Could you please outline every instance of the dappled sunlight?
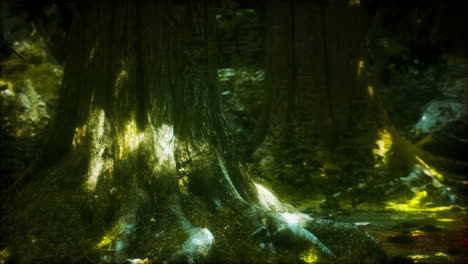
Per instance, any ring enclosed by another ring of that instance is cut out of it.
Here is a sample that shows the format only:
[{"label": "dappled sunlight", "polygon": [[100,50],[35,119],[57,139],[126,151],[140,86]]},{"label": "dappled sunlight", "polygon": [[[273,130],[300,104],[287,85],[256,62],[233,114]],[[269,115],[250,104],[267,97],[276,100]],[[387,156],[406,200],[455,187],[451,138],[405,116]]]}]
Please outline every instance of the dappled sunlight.
[{"label": "dappled sunlight", "polygon": [[120,159],[124,159],[128,154],[136,149],[144,139],[144,133],[139,131],[137,127],[136,122],[132,119],[126,123],[123,136],[123,141],[119,146],[119,157]]},{"label": "dappled sunlight", "polygon": [[13,89],[10,88],[13,87],[13,83],[11,81],[5,80],[1,78],[0,79],[0,94],[2,95],[13,96],[15,93]]},{"label": "dappled sunlight", "polygon": [[429,176],[435,177],[436,179],[440,181],[444,180],[444,179],[443,175],[438,172],[433,168],[423,161],[420,157],[416,155],[415,157],[418,162],[424,167],[424,172]]},{"label": "dappled sunlight", "polygon": [[432,204],[430,203],[423,203],[422,200],[427,197],[428,194],[427,191],[419,191],[415,192],[414,197],[406,203],[402,203],[390,202],[387,203],[385,208],[388,209],[392,209],[397,211],[414,212],[434,212],[445,211],[449,210],[453,208],[453,206],[448,206],[428,207]]},{"label": "dappled sunlight", "polygon": [[[18,5],[5,0],[5,27],[0,34],[0,111],[5,128],[0,128],[2,216],[0,263],[26,263],[350,263],[449,262],[465,258],[467,203],[463,156],[466,140],[461,108],[461,88],[450,92],[444,88],[466,80],[466,59],[461,68],[446,59],[462,49],[457,38],[438,43],[430,35],[440,35],[447,22],[432,31],[430,15],[444,20],[451,9],[434,3],[413,5],[407,10],[390,3],[375,4],[359,0],[331,1],[227,1],[204,1],[73,1],[72,5],[42,1],[37,5]],[[423,11],[437,6],[435,13]],[[428,133],[417,135],[410,130]]]},{"label": "dappled sunlight", "polygon": [[188,233],[189,237],[184,243],[181,250],[176,253],[178,255],[184,255],[187,259],[187,263],[193,263],[195,258],[201,256],[206,257],[209,253],[211,249],[215,242],[215,239],[212,233],[206,228],[192,228]]},{"label": "dappled sunlight", "polygon": [[[445,185],[435,177],[433,173],[420,164],[415,164],[412,171],[406,176],[398,179],[409,188],[414,194],[413,198],[406,202],[402,202],[401,200],[389,201],[386,205],[386,209],[393,209],[398,211],[419,212],[435,212],[448,210],[453,208],[458,199],[456,194],[452,192],[451,188]],[[438,206],[430,199],[426,202],[422,202],[426,197],[430,198],[434,196],[434,194],[429,195],[429,194],[426,190],[436,188],[440,199],[445,199],[445,201],[450,202],[451,206]]]},{"label": "dappled sunlight", "polygon": [[42,58],[46,58],[47,56],[46,49],[46,45],[45,41],[42,39],[36,42],[29,40],[15,41],[13,44],[13,49],[19,53],[21,54],[25,54],[42,57]]},{"label": "dappled sunlight", "polygon": [[373,97],[374,95],[374,89],[372,85],[368,85],[368,92],[369,96]]},{"label": "dappled sunlight", "polygon": [[443,218],[439,218],[441,219],[437,219],[437,221],[444,222],[454,222],[455,220],[456,219]]},{"label": "dappled sunlight", "polygon": [[95,190],[99,178],[103,173],[103,171],[107,171],[110,175],[113,170],[113,160],[109,158],[104,158],[104,153],[106,149],[105,125],[106,121],[105,114],[104,110],[100,109],[98,110],[94,110],[90,117],[90,121],[88,124],[90,129],[89,133],[91,137],[90,154],[90,159],[88,168],[87,179],[85,183],[87,189],[93,191]]},{"label": "dappled sunlight", "polygon": [[[376,148],[373,149],[374,157],[377,159],[381,158],[383,164],[387,163],[388,161],[388,153],[391,149],[393,144],[392,136],[391,135],[386,129],[382,129],[378,134],[379,137],[377,141],[375,142]],[[382,165],[381,163],[378,163],[374,166],[379,167]]]},{"label": "dappled sunlight", "polygon": [[123,82],[127,77],[128,79],[128,74],[126,70],[124,69],[122,70],[121,70],[117,76],[115,86],[118,86],[122,84],[122,80]]},{"label": "dappled sunlight", "polygon": [[257,190],[260,205],[269,210],[277,211],[281,211],[285,209],[282,203],[267,189],[261,185],[257,183],[254,183]]},{"label": "dappled sunlight", "polygon": [[[447,254],[443,252],[435,252],[437,253],[429,254],[412,254],[408,256],[410,259],[414,261],[414,263],[429,263],[428,260],[431,259],[432,259],[433,261],[434,257],[438,257],[442,260],[446,260]],[[438,261],[437,263],[439,263]]]},{"label": "dappled sunlight", "polygon": [[85,137],[87,132],[88,127],[87,124],[82,125],[84,126],[76,127],[75,129],[74,136],[72,142],[72,146],[74,149],[78,147],[81,144]]},{"label": "dappled sunlight", "polygon": [[301,260],[305,261],[304,262],[309,264],[316,263],[319,261],[319,257],[316,249],[314,248],[312,248],[304,252],[300,255]]},{"label": "dappled sunlight", "polygon": [[348,3],[349,6],[360,6],[360,0],[350,0]]},{"label": "dappled sunlight", "polygon": [[94,58],[95,51],[95,47],[92,47],[89,53],[88,59],[88,63],[92,61],[91,60]]},{"label": "dappled sunlight", "polygon": [[106,233],[96,245],[96,248],[103,249],[109,247],[113,240],[116,238],[117,234],[118,227],[116,226],[114,226],[111,230]]},{"label": "dappled sunlight", "polygon": [[[111,145],[108,134],[110,133],[104,110],[95,110],[90,115],[88,123],[75,129],[75,133],[72,146],[77,150],[81,144],[85,144],[89,146],[90,156],[87,177],[85,184],[87,190],[94,191],[99,180],[104,174],[112,175],[114,168],[114,159],[110,152]],[[124,125],[122,136],[117,147],[118,151],[118,159],[123,160],[127,159],[129,154],[138,149],[142,144],[146,143],[144,148],[150,151],[150,159],[154,166],[154,172],[159,171],[164,168],[175,168],[174,149],[174,138],[172,126],[164,124],[156,129],[151,125],[144,131],[140,131],[137,127],[136,122],[132,119]],[[83,142],[87,140],[90,142]]]},{"label": "dappled sunlight", "polygon": [[3,249],[0,253],[0,262],[1,264],[6,263],[7,258],[10,256],[10,253],[8,248]]},{"label": "dappled sunlight", "polygon": [[224,163],[224,161],[220,154],[218,153],[217,152],[218,162],[225,180],[228,184],[229,185],[229,189],[232,193],[234,197],[240,200],[244,200],[243,199],[237,190],[232,181],[230,178],[229,173]]},{"label": "dappled sunlight", "polygon": [[301,213],[295,213],[285,212],[280,214],[286,221],[289,224],[297,224],[301,226],[303,226],[309,221],[313,219],[309,216],[305,214]]},{"label": "dappled sunlight", "polygon": [[[115,80],[115,85],[114,83],[115,88],[114,91],[114,95],[115,97],[119,96],[119,95],[125,84],[128,79],[128,74],[127,70],[123,69],[118,73],[118,74]],[[122,67],[124,67],[124,63],[125,62],[121,61]]]},{"label": "dappled sunlight", "polygon": [[129,213],[125,216],[121,217],[117,223],[103,235],[101,239],[95,246],[98,250],[107,250],[111,251],[118,252],[124,249],[126,245],[125,244],[128,237],[134,230],[135,227],[132,221],[134,218],[134,208],[131,208]]},{"label": "dappled sunlight", "polygon": [[364,70],[365,65],[363,59],[360,59],[358,62],[357,77],[358,80],[361,79],[362,74]]},{"label": "dappled sunlight", "polygon": [[158,165],[161,165],[169,163],[169,165],[175,167],[174,153],[175,145],[174,139],[173,126],[165,124],[162,124],[158,129],[152,129],[152,133],[155,153]]}]

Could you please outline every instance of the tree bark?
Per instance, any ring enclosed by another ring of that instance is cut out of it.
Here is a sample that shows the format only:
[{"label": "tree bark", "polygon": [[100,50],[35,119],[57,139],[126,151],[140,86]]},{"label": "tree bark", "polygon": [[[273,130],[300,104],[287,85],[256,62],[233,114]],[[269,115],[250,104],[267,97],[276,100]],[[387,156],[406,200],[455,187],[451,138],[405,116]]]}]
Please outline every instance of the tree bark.
[{"label": "tree bark", "polygon": [[[9,213],[4,219],[12,253],[21,262],[124,262],[131,257],[149,258],[156,261],[189,262],[250,262],[268,260],[276,251],[289,262],[298,262],[298,252],[311,249],[322,260],[340,260],[335,254],[306,228],[322,226],[327,230],[327,223],[317,222],[277,199],[271,192],[251,180],[236,155],[225,126],[216,79],[214,36],[215,17],[212,1],[93,1],[79,2],[70,37],[70,44],[58,113],[41,157],[28,172],[22,182],[10,191],[15,193],[5,211]],[[356,260],[367,254],[371,261],[382,257],[375,241],[361,231],[362,240],[357,242],[362,250]],[[335,224],[341,231],[354,230],[350,225]],[[291,243],[298,246],[298,251],[282,251]],[[352,259],[354,255],[342,251],[342,255]]]},{"label": "tree bark", "polygon": [[[79,2],[70,38],[70,44],[58,113],[41,156],[26,178],[49,189],[52,183],[87,197],[95,197],[94,202],[108,202],[110,208],[101,208],[108,215],[105,221],[99,218],[104,212],[88,208],[85,218],[91,218],[113,228],[113,234],[103,234],[114,239],[108,243],[113,253],[112,261],[123,262],[131,253],[131,235],[148,226],[138,214],[141,208],[155,207],[175,219],[176,227],[192,236],[213,237],[209,231],[194,228],[182,209],[181,195],[190,193],[202,200],[210,208],[218,209],[223,206],[252,203],[258,200],[255,186],[244,171],[231,146],[220,107],[219,93],[216,84],[216,67],[214,61],[214,6],[209,2],[174,3],[162,1]],[[185,252],[189,261],[193,261],[193,252]],[[55,210],[54,205],[47,205],[48,209]],[[50,190],[61,196],[60,190]],[[99,228],[91,224],[88,228]],[[80,208],[68,208],[73,211]],[[70,206],[78,206],[72,202]]]},{"label": "tree bark", "polygon": [[302,113],[306,115],[312,127],[320,127],[321,129],[310,129],[305,136],[311,140],[311,144],[324,144],[330,149],[336,147],[343,135],[355,126],[351,116],[357,113],[348,110],[352,102],[370,105],[372,101],[367,88],[370,84],[369,79],[364,69],[360,70],[358,75],[359,63],[364,64],[366,49],[365,42],[369,20],[366,13],[360,7],[351,7],[344,1],[271,1],[268,10],[269,17],[268,22],[267,47],[268,53],[266,75],[267,96],[271,98],[266,106],[267,117],[264,126],[269,127],[272,132],[294,114]]},{"label": "tree bark", "polygon": [[[367,44],[371,18],[364,8],[351,1],[315,1],[278,0],[267,2],[267,27],[266,98],[262,118],[254,137],[255,144],[259,146],[254,155],[260,162],[254,168],[260,175],[288,187],[284,191],[302,197],[307,193],[322,193],[328,198],[346,190],[352,190],[350,197],[353,207],[360,202],[359,193],[366,195],[363,199],[380,205],[386,197],[378,201],[370,194],[372,186],[382,186],[396,178],[403,177],[424,166],[427,155],[422,156],[417,149],[401,138],[389,119],[380,99],[378,77],[374,76],[368,57]],[[442,179],[434,179],[439,188],[446,189],[436,182]],[[383,187],[386,192],[396,187]],[[365,186],[366,191],[357,191]]]}]

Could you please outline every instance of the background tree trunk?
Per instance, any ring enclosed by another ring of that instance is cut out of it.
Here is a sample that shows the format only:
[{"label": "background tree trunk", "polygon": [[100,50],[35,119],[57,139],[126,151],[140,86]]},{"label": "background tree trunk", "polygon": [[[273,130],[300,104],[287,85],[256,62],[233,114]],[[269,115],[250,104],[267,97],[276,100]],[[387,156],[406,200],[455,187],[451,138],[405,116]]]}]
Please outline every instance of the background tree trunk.
[{"label": "background tree trunk", "polygon": [[[363,200],[379,203],[389,199],[395,187],[384,185],[393,179],[406,176],[417,167],[429,166],[423,160],[427,157],[399,136],[390,121],[380,99],[377,77],[373,75],[367,52],[367,41],[371,17],[361,5],[352,1],[276,1],[267,2],[267,30],[266,97],[262,119],[252,140],[259,146],[254,155],[259,161],[257,173],[266,178],[274,178],[280,185],[289,186],[280,194],[297,194],[297,198],[302,197],[307,193],[323,193],[328,199],[341,191],[351,190],[350,203],[355,206]],[[377,200],[369,188],[379,185],[378,192],[388,194]],[[369,196],[360,198],[360,194]]]},{"label": "background tree trunk", "polygon": [[370,104],[369,95],[367,91],[368,79],[363,68],[357,75],[360,61],[364,63],[366,33],[369,21],[366,13],[358,7],[351,7],[344,1],[272,1],[268,7],[268,21],[267,48],[268,52],[266,76],[267,93],[271,103],[266,106],[270,117],[265,120],[266,126],[274,129],[281,126],[291,115],[298,114],[306,115],[311,127],[319,127],[322,129],[311,129],[306,132],[311,144],[322,144],[330,148],[336,147],[340,138],[355,126],[355,120],[350,120],[354,112],[349,111],[350,104],[364,103],[364,105]]}]

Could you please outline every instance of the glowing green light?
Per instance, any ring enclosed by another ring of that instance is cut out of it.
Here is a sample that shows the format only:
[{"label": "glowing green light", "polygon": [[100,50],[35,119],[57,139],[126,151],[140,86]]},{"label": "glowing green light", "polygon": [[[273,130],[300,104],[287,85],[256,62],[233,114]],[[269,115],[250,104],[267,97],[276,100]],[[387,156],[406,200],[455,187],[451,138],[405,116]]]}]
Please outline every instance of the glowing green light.
[{"label": "glowing green light", "polygon": [[371,97],[374,95],[374,89],[372,85],[368,85],[368,92]]},{"label": "glowing green light", "polygon": [[138,132],[136,124],[134,120],[130,121],[130,123],[129,121],[125,127],[124,142],[124,144],[129,147],[130,150],[133,150],[138,147],[144,137],[144,133],[142,132]]},{"label": "glowing green light", "polygon": [[122,87],[122,83],[127,79],[128,79],[128,74],[126,70],[125,69],[121,70],[117,76],[116,80],[115,81],[115,86],[116,88],[114,94],[116,96],[118,96],[118,94],[120,91],[119,87],[120,88]]},{"label": "glowing green light", "polygon": [[96,247],[99,248],[104,248],[109,246],[116,237],[117,235],[118,227],[117,225],[113,228],[103,236],[99,243],[96,244]]},{"label": "glowing green light", "polygon": [[429,255],[413,254],[414,255],[409,255],[408,257],[414,260],[415,260],[415,262],[418,260],[426,259],[430,257]]},{"label": "glowing green light", "polygon": [[358,79],[360,79],[365,65],[364,66],[364,62],[361,58],[358,62],[357,78]]},{"label": "glowing green light", "polygon": [[14,93],[14,92],[12,88],[13,87],[13,83],[0,78],[0,87],[3,86],[5,86],[9,88],[4,91],[8,91],[12,96]]},{"label": "glowing green light", "polygon": [[125,126],[124,134],[123,138],[123,142],[119,147],[119,158],[122,159],[124,158],[125,154],[134,150],[138,147],[143,140],[144,138],[144,132],[139,132],[137,128],[136,124],[134,120],[130,120]]},{"label": "glowing green light", "polygon": [[310,249],[300,255],[300,258],[305,262],[310,264],[314,263],[318,263],[317,262],[319,259],[318,255],[315,249],[313,248]]},{"label": "glowing green light", "polygon": [[86,134],[87,130],[87,126],[86,124],[80,127],[75,128],[75,131],[72,143],[72,146],[75,148],[81,143]]},{"label": "glowing green light", "polygon": [[[379,138],[375,143],[377,147],[373,149],[373,151],[375,158],[381,157],[382,159],[383,164],[386,164],[388,160],[388,152],[391,150],[393,143],[391,134],[385,129],[384,129],[379,132]],[[382,164],[376,164],[376,167],[378,167]]]},{"label": "glowing green light", "polygon": [[446,222],[453,222],[456,220],[454,219],[437,219],[437,221]]},{"label": "glowing green light", "polygon": [[444,179],[443,175],[438,172],[433,168],[431,167],[420,158],[421,157],[416,156],[415,157],[425,169],[425,173],[430,176],[433,176],[439,180],[443,180]]},{"label": "glowing green light", "polygon": [[88,59],[88,63],[89,62],[94,58],[95,51],[95,47],[93,47],[90,51]]},{"label": "glowing green light", "polygon": [[453,206],[427,207],[423,207],[421,206],[421,202],[423,198],[427,197],[427,192],[425,191],[419,191],[421,192],[416,192],[413,198],[406,203],[400,203],[388,202],[386,207],[384,208],[389,209],[391,209],[399,211],[416,212],[433,212],[444,211],[449,210],[453,208]]},{"label": "glowing green light", "polygon": [[10,256],[10,252],[9,252],[8,248],[6,248],[0,252],[0,264],[2,264],[6,263],[6,259]]}]

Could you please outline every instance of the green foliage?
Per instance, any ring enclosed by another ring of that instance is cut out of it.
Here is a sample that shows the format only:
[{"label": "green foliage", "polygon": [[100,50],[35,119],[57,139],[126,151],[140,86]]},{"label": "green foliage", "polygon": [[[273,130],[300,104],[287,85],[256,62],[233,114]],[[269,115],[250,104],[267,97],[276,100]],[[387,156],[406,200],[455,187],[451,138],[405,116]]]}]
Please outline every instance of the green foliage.
[{"label": "green foliage", "polygon": [[286,124],[282,131],[282,135],[274,146],[274,153],[278,153],[275,159],[279,161],[279,179],[284,183],[289,183],[295,186],[299,186],[308,185],[318,179],[321,173],[320,169],[326,161],[329,155],[327,151],[319,145],[313,145],[307,137],[305,132],[308,130],[308,123],[305,115],[297,114],[293,114]]},{"label": "green foliage", "polygon": [[[271,145],[271,161],[265,159],[249,167],[253,174],[268,181],[280,195],[290,201],[301,203],[301,200],[307,199],[324,200],[321,206],[324,211],[335,211],[341,208],[356,207],[361,204],[380,205],[385,197],[378,195],[382,190],[374,187],[389,181],[391,175],[386,174],[387,168],[383,162],[383,157],[374,154],[374,150],[379,147],[375,144],[379,135],[370,122],[365,122],[364,113],[359,111],[358,102],[349,104],[350,121],[353,125],[347,132],[342,134],[337,145],[332,151],[328,148],[313,141],[309,132],[317,129],[306,113],[293,113],[280,129],[275,130],[276,134]],[[386,157],[391,157],[393,152],[389,151]]]},{"label": "green foliage", "polygon": [[252,147],[249,140],[255,129],[264,99],[263,93],[264,91],[264,72],[259,70],[256,71],[250,68],[226,68],[218,70],[218,76],[219,80],[218,84],[222,93],[222,99],[225,116],[231,132],[236,142],[238,142],[238,150],[247,156],[251,155]]}]

